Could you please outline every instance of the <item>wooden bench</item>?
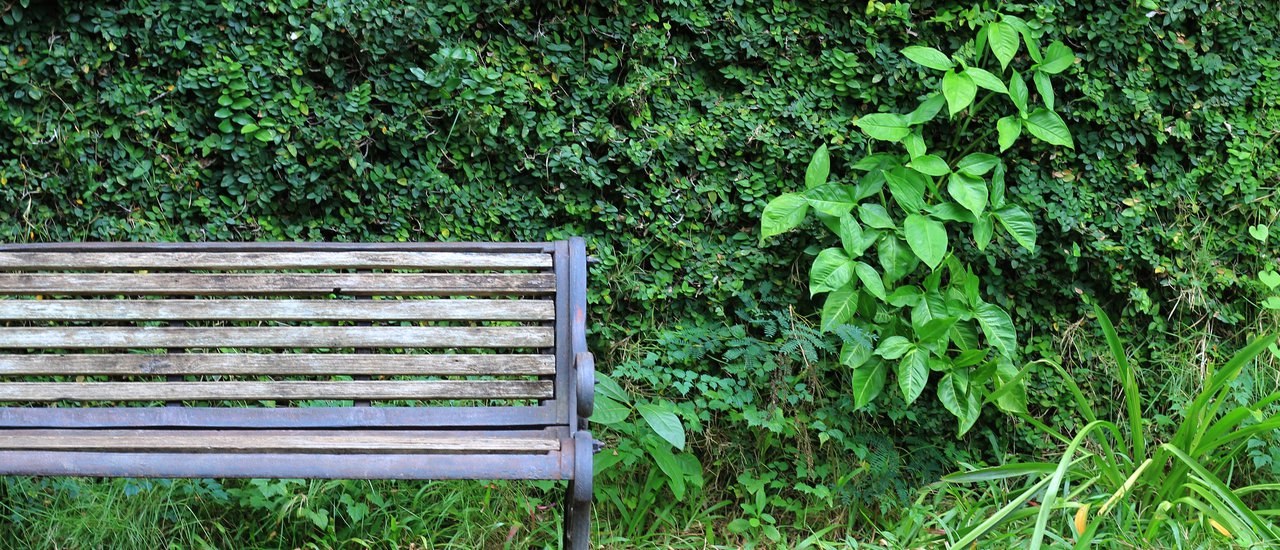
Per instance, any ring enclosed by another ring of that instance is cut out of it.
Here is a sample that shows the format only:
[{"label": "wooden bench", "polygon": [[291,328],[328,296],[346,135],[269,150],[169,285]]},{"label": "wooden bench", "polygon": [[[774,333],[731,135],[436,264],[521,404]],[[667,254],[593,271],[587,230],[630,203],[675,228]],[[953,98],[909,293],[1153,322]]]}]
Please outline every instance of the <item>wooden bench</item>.
[{"label": "wooden bench", "polygon": [[565,502],[565,547],[588,548],[594,441],[586,424],[593,408],[594,362],[585,342],[587,256],[582,238],[546,243],[100,243],[0,244],[0,474],[49,476],[445,479],[536,479],[569,481]]}]

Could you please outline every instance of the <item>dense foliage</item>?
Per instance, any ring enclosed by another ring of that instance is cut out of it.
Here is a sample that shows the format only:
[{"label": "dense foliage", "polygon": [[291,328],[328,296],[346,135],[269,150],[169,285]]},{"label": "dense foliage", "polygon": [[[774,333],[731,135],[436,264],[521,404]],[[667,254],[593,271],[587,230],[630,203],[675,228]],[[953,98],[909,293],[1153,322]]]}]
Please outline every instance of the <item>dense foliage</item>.
[{"label": "dense foliage", "polygon": [[[599,508],[604,540],[627,546],[662,532],[730,544],[871,535],[883,522],[913,517],[916,489],[967,463],[1049,451],[1058,444],[989,406],[965,438],[937,398],[908,402],[892,391],[857,409],[850,369],[838,363],[838,347],[864,335],[819,332],[820,306],[805,293],[812,256],[830,243],[815,228],[760,241],[760,217],[768,199],[803,188],[810,155],[825,142],[833,179],[854,178],[856,160],[879,150],[855,125],[872,113],[908,113],[938,88],[938,74],[900,53],[909,45],[972,57],[974,30],[1008,15],[1019,18],[1046,45],[1059,40],[1079,59],[1054,77],[1052,109],[1070,129],[1074,149],[1022,137],[1004,151],[1007,203],[1027,212],[1038,233],[1034,250],[951,239],[952,252],[972,269],[984,300],[1008,312],[1019,338],[1014,357],[1057,357],[1106,418],[1119,407],[1098,332],[1081,294],[1104,304],[1143,361],[1142,382],[1150,437],[1171,436],[1210,364],[1277,323],[1280,154],[1280,5],[1261,3],[1047,1],[1027,6],[949,2],[844,3],[771,0],[704,2],[266,2],[34,2],[18,0],[0,6],[0,238],[7,242],[66,240],[536,240],[583,234],[601,263],[591,273],[592,345],[598,350],[610,450],[600,456]],[[222,520],[198,538],[222,547],[241,537],[293,546],[366,539],[406,545],[450,519],[422,518],[440,485],[160,485],[160,493],[202,502],[152,518],[177,530],[194,515]],[[495,489],[519,501],[479,538],[450,538],[538,546],[555,540],[548,486]],[[5,533],[40,532],[30,527],[90,485],[5,480]],[[1071,391],[1052,371],[1026,377],[1029,415],[1068,434],[1078,429]],[[926,127],[923,140],[1002,150],[995,119]],[[1280,472],[1280,443],[1264,433],[1241,454],[1241,475],[1265,479]],[[1268,394],[1275,377],[1249,368],[1242,376]],[[386,506],[412,506],[412,529]]]}]

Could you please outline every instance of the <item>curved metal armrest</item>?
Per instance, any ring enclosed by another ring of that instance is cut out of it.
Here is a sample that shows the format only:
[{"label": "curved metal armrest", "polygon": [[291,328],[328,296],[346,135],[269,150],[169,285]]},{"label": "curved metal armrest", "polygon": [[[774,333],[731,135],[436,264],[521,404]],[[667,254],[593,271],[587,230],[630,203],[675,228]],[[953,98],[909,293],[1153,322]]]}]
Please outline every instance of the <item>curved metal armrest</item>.
[{"label": "curved metal armrest", "polygon": [[589,352],[577,352],[574,359],[575,373],[575,386],[578,417],[586,419],[592,415],[594,408],[594,392],[595,378],[594,355]]}]

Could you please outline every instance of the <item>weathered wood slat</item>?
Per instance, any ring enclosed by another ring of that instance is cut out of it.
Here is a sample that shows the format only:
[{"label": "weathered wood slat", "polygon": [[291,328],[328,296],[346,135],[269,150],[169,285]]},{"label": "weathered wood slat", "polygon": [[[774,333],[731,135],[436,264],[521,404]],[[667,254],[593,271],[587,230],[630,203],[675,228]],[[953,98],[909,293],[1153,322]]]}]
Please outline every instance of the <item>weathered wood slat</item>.
[{"label": "weathered wood slat", "polygon": [[158,327],[18,327],[0,328],[0,348],[21,349],[46,348],[82,349],[89,348],[117,349],[122,348],[340,348],[360,347],[377,348],[477,348],[550,347],[554,345],[553,328],[538,326],[502,327],[342,327],[298,326],[294,327],[222,327],[208,328],[186,327],[180,328]]},{"label": "weathered wood slat", "polygon": [[10,430],[0,430],[0,449],[12,450],[110,451],[119,452],[323,452],[348,454],[375,453],[485,452],[546,452],[560,450],[560,440],[534,432],[520,432],[516,435],[501,436],[483,433],[373,430],[45,430]]},{"label": "weathered wood slat", "polygon": [[51,274],[3,273],[0,277],[0,294],[17,295],[285,295],[303,294],[475,296],[496,295],[524,295],[547,294],[554,292],[554,276],[550,274],[389,274],[381,273],[359,274],[247,274],[130,273]]},{"label": "weathered wood slat", "polygon": [[314,354],[188,353],[184,354],[76,354],[62,355],[40,354],[0,354],[0,376],[71,375],[117,375],[121,376],[170,375],[387,375],[410,376],[464,376],[469,375],[524,376],[554,375],[556,359],[551,355],[518,355],[496,354],[464,355],[450,354]]},{"label": "weathered wood slat", "polygon": [[89,300],[7,300],[0,300],[0,320],[56,321],[63,320],[75,321],[210,320],[248,321],[265,320],[335,320],[436,321],[459,320],[496,321],[548,321],[554,319],[554,303],[546,300],[479,299],[375,300],[264,300],[256,299],[218,300],[214,299],[194,300],[181,299]]},{"label": "weathered wood slat", "polygon": [[334,252],[343,251],[366,252],[372,251],[435,252],[531,253],[550,253],[554,243],[546,242],[386,242],[364,243],[283,241],[281,242],[122,242],[111,242],[5,243],[0,243],[0,251],[9,252],[144,252],[148,253],[163,252]]},{"label": "weathered wood slat", "polygon": [[204,382],[32,382],[0,383],[0,402],[93,401],[184,401],[346,399],[396,400],[535,399],[552,398],[553,388],[551,381],[472,380],[446,380],[442,381],[293,381],[258,382],[236,381]]},{"label": "weathered wood slat", "polygon": [[102,270],[111,271],[157,269],[221,270],[300,269],[398,269],[453,270],[483,269],[490,270],[523,269],[543,269],[552,267],[551,255],[534,253],[440,252],[142,252],[107,253],[103,252],[0,252],[0,270],[32,271],[47,270]]}]

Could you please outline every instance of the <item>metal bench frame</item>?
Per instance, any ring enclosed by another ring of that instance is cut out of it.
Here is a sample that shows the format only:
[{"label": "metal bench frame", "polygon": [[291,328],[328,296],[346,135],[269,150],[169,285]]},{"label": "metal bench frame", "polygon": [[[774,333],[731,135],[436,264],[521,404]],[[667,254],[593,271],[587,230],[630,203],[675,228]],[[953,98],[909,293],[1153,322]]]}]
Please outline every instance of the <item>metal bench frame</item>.
[{"label": "metal bench frame", "polygon": [[109,430],[162,429],[196,433],[214,430],[297,430],[304,438],[307,430],[416,430],[442,436],[501,438],[513,434],[554,433],[560,442],[559,450],[529,454],[470,452],[463,454],[324,454],[156,452],[89,452],[9,449],[0,435],[0,475],[139,477],[211,477],[389,479],[536,479],[569,481],[564,502],[566,548],[588,549],[594,441],[587,427],[594,403],[594,360],[586,341],[586,287],[588,259],[583,238],[572,238],[565,241],[534,243],[86,243],[0,244],[0,254],[48,252],[74,253],[225,252],[403,252],[550,253],[554,278],[554,397],[533,406],[458,407],[325,407],[303,408],[155,407],[17,407],[0,405],[0,430],[96,429]]}]

